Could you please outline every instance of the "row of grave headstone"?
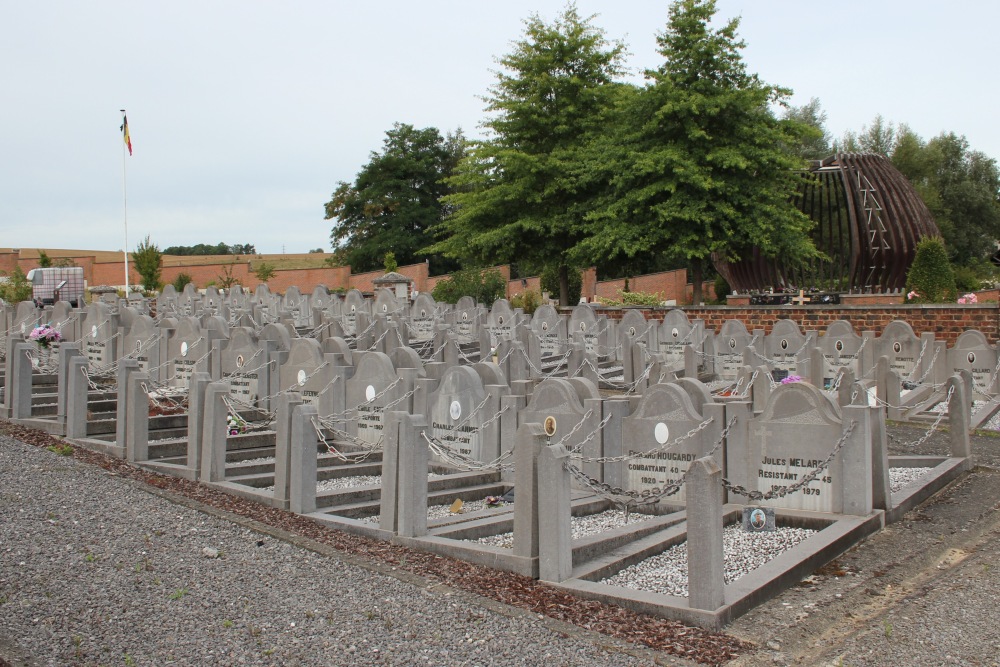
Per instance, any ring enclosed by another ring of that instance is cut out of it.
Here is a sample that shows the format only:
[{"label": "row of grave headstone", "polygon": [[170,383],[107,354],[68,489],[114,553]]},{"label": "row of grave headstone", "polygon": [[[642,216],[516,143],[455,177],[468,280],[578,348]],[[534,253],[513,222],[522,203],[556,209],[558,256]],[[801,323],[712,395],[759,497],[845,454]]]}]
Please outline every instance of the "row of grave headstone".
[{"label": "row of grave headstone", "polygon": [[[997,370],[1000,360],[996,346],[977,330],[964,333],[950,349],[930,334],[917,336],[905,321],[892,322],[881,334],[854,331],[846,321],[833,322],[823,332],[801,330],[792,320],[780,320],[766,336],[761,329],[751,332],[738,320],[728,320],[718,333],[707,330],[701,320],[689,321],[682,310],[669,311],[660,322],[646,320],[640,310],[628,310],[620,320],[610,320],[587,305],[577,306],[567,318],[548,305],[528,316],[499,299],[489,311],[466,298],[454,306],[435,303],[429,294],[421,294],[407,307],[389,290],[380,290],[374,299],[366,299],[355,289],[341,297],[320,288],[305,296],[292,287],[281,297],[260,286],[252,296],[236,287],[224,294],[211,287],[203,295],[189,286],[179,295],[169,286],[157,299],[157,319],[148,318],[148,302],[134,296],[116,303],[100,301],[80,311],[62,302],[43,312],[28,302],[2,308],[0,324],[5,332],[26,337],[33,327],[47,322],[62,333],[64,340],[82,340],[95,368],[110,367],[118,357],[129,356],[157,366],[176,364],[165,373],[183,385],[193,360],[180,352],[198,344],[200,327],[207,341],[195,360],[210,352],[213,340],[227,340],[239,327],[259,338],[287,351],[283,336],[270,324],[284,324],[290,337],[341,338],[353,349],[387,349],[387,345],[413,347],[424,360],[443,360],[447,354],[465,363],[495,357],[510,380],[539,380],[550,376],[579,375],[603,384],[602,388],[640,391],[646,384],[673,376],[699,377],[730,393],[746,391],[746,367],[761,370],[770,384],[795,374],[825,388],[832,388],[846,370],[856,378],[873,378],[878,359],[885,356],[889,369],[908,385],[940,385],[951,372],[970,370],[978,394],[991,398],[998,394]],[[611,374],[607,372],[607,360],[618,362]]]}]

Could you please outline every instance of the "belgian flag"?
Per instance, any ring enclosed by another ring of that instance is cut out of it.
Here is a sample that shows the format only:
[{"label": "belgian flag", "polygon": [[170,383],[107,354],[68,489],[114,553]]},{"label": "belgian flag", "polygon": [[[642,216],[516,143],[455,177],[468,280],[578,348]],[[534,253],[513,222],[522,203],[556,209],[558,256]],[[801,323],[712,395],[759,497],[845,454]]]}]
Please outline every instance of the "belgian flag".
[{"label": "belgian flag", "polygon": [[123,133],[123,138],[124,142],[128,149],[130,157],[132,154],[132,147],[127,120],[127,116],[123,116],[123,123],[120,128]]}]

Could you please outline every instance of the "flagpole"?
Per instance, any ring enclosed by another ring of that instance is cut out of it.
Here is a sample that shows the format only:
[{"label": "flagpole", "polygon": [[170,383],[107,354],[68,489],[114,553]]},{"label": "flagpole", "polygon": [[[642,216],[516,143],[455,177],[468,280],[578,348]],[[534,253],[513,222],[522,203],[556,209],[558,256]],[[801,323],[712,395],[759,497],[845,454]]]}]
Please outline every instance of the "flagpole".
[{"label": "flagpole", "polygon": [[[125,297],[128,298],[129,294],[129,279],[128,256],[127,208],[126,166],[126,152],[127,146],[124,141],[122,144],[123,160],[123,209],[124,231],[124,239],[125,243],[124,248],[125,288]],[[125,113],[125,109],[121,109],[123,116],[123,127],[127,120]]]}]

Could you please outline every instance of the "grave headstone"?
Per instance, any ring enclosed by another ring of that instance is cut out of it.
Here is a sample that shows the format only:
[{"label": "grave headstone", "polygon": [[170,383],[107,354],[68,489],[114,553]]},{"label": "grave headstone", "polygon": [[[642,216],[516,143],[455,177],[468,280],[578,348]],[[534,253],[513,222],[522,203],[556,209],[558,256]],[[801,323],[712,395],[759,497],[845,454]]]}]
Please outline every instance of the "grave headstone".
[{"label": "grave headstone", "polygon": [[369,445],[376,445],[382,441],[384,426],[384,412],[387,405],[392,409],[406,411],[407,407],[398,400],[407,392],[406,384],[397,373],[389,357],[382,352],[368,352],[358,362],[354,376],[347,380],[346,397],[347,413],[354,411],[357,416],[348,420],[347,425],[348,434]]},{"label": "grave headstone", "polygon": [[948,362],[947,366],[949,375],[965,370],[969,371],[972,376],[974,393],[980,397],[992,398],[997,395],[1000,388],[997,381],[997,376],[1000,369],[1000,356],[997,351],[997,347],[989,343],[985,335],[977,330],[967,330],[960,335],[952,348],[948,350]]},{"label": "grave headstone", "polygon": [[410,339],[417,342],[434,340],[436,319],[436,304],[430,294],[421,293],[416,298],[410,309],[409,326]]},{"label": "grave headstone", "polygon": [[[623,420],[622,426],[625,454],[635,457],[617,465],[623,468],[620,478],[624,480],[626,489],[637,492],[660,490],[680,482],[693,461],[709,454],[722,430],[724,406],[714,406],[711,416],[702,414],[700,409],[695,408],[690,395],[679,384],[662,384],[649,387],[639,401],[635,411]],[[664,499],[668,502],[684,502],[687,490],[682,486],[677,493]],[[723,453],[721,446],[712,456],[721,468],[724,464]],[[690,437],[686,435],[699,427],[703,429]],[[700,426],[710,420],[705,427]]]},{"label": "grave headstone", "polygon": [[[822,386],[826,388],[832,387],[838,375],[849,369],[856,378],[862,374],[862,353],[869,339],[856,334],[849,322],[842,320],[838,320],[829,324],[825,330],[824,335],[818,339],[817,345],[823,357]],[[813,384],[820,385],[818,378],[811,378]]]},{"label": "grave headstone", "polygon": [[[581,447],[579,454],[592,458],[601,457],[603,452],[603,435],[597,431],[602,419],[602,408],[600,395],[595,384],[584,378],[551,378],[541,382],[535,389],[527,406],[517,414],[517,424],[541,423],[551,443],[561,443],[569,449]],[[596,463],[586,463],[582,467],[585,473],[603,482],[603,467]],[[504,443],[513,442],[513,437],[508,435],[504,437]]]},{"label": "grave headstone", "polygon": [[738,320],[727,320],[721,328],[719,334],[715,338],[715,348],[713,359],[714,373],[717,379],[730,382],[735,382],[739,375],[744,364],[744,351],[750,347],[754,337],[747,330],[744,324]]},{"label": "grave headstone", "polygon": [[182,317],[176,321],[176,327],[168,333],[166,348],[166,373],[165,382],[174,389],[185,390],[189,388],[192,374],[196,371],[209,372],[208,356],[211,350],[209,338],[202,329],[198,320],[192,317]]},{"label": "grave headstone", "polygon": [[[758,361],[765,363],[770,371],[774,381],[780,381],[791,375],[807,374],[807,370],[799,367],[803,359],[808,359],[814,333],[810,332],[808,336],[802,333],[798,326],[790,319],[781,319],[776,322],[772,329],[771,333],[763,337],[762,345],[764,351],[762,356],[752,360],[756,367]],[[757,357],[756,350],[752,349],[755,357]]]},{"label": "grave headstone", "polygon": [[542,358],[560,356],[565,353],[568,337],[566,320],[562,318],[554,307],[548,304],[544,304],[538,307],[532,317],[530,328],[537,337]]},{"label": "grave headstone", "polygon": [[[478,373],[471,366],[453,366],[446,371],[436,391],[429,396],[427,418],[430,424],[433,437],[448,449],[456,451],[459,455],[483,463],[493,462],[500,454],[499,423],[496,417],[500,410],[500,392],[488,391]],[[449,464],[455,461],[446,457],[442,461]],[[488,426],[484,427],[488,420],[493,420]]]},{"label": "grave headstone", "polygon": [[[754,501],[759,505],[833,513],[866,513],[872,510],[872,489],[871,434],[869,428],[867,407],[847,407],[850,417],[842,416],[839,408],[820,390],[809,383],[798,382],[776,386],[762,414],[750,420],[746,452],[729,451],[729,474],[733,482],[761,492],[783,487],[793,487],[808,474],[820,468],[833,453],[833,458],[815,479],[796,492],[768,500]],[[845,489],[852,489],[856,485],[862,485],[857,492],[845,498]]]},{"label": "grave headstone", "polygon": [[101,302],[93,302],[87,309],[81,328],[83,351],[87,358],[91,370],[108,367],[118,359],[119,316],[113,312],[110,306]]},{"label": "grave headstone", "polygon": [[360,291],[356,289],[351,289],[346,293],[341,313],[341,324],[345,335],[352,336],[358,335],[363,332],[358,331],[358,315],[371,316],[369,305]]},{"label": "grave headstone", "polygon": [[448,320],[452,325],[459,344],[469,344],[479,340],[479,315],[480,311],[474,300],[470,297],[461,297],[455,307],[448,315]]},{"label": "grave headstone", "polygon": [[229,386],[229,395],[240,403],[247,406],[256,406],[261,394],[262,386],[267,392],[270,364],[265,347],[261,345],[251,329],[239,327],[232,329],[228,340],[215,342],[219,349],[214,362],[219,368],[213,371],[213,375]]},{"label": "grave headstone", "polygon": [[582,336],[587,353],[595,354],[600,357],[608,356],[610,349],[609,344],[609,326],[605,316],[598,317],[589,304],[581,304],[573,308],[568,323],[568,332],[570,337],[574,339],[578,336]]},{"label": "grave headstone", "polygon": [[138,315],[133,318],[129,327],[124,330],[121,356],[137,360],[141,372],[149,374],[150,378],[155,382],[160,381],[161,349],[161,343],[162,331],[149,315]]}]

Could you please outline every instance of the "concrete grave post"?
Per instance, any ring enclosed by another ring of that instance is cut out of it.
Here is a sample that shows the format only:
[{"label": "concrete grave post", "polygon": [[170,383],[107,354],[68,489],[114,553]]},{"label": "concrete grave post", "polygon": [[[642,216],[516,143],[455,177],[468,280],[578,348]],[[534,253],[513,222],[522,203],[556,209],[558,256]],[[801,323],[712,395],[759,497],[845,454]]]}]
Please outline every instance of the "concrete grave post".
[{"label": "concrete grave post", "polygon": [[564,446],[557,444],[552,446],[542,446],[537,456],[537,488],[538,534],[539,580],[558,583],[567,579],[572,575],[572,547],[570,474],[566,467],[571,454]]},{"label": "concrete grave post", "polygon": [[318,464],[317,449],[317,435],[312,421],[318,417],[317,406],[310,404],[296,405],[292,411],[290,436],[289,508],[293,513],[304,514],[315,512],[317,508],[317,468]]},{"label": "concrete grave post", "polygon": [[226,455],[228,432],[227,424],[228,410],[225,400],[229,393],[229,385],[224,382],[212,382],[206,387],[204,405],[204,417],[202,443],[201,482],[220,482],[225,481],[226,469]]},{"label": "concrete grave post", "polygon": [[[516,437],[519,421],[519,415],[526,405],[528,400],[526,396],[512,393],[501,396],[500,439],[500,455],[505,454],[515,448]],[[504,470],[501,474],[503,480],[511,482],[514,476],[510,471]]]},{"label": "concrete grave post", "polygon": [[704,457],[691,463],[686,483],[687,498],[688,599],[690,607],[695,609],[714,610],[725,604],[724,554],[723,543],[723,488],[721,484],[722,470],[712,458]]},{"label": "concrete grave post", "polygon": [[192,475],[192,479],[196,480],[200,478],[203,448],[205,399],[207,387],[212,380],[208,373],[202,372],[195,372],[191,378],[188,399],[188,414],[187,435],[188,439],[187,452],[187,466]]},{"label": "concrete grave post", "polygon": [[[732,477],[735,471],[746,470],[752,468],[751,451],[749,439],[750,435],[750,425],[753,415],[752,407],[749,402],[741,401],[725,402],[725,416],[727,424],[734,419],[725,443],[725,458],[727,469],[727,476]],[[728,502],[745,502],[740,498],[729,498]]]},{"label": "concrete grave post", "polygon": [[542,424],[532,422],[519,425],[517,430],[515,447],[516,499],[514,506],[514,532],[513,550],[515,556],[531,559],[539,556],[539,492],[537,467],[539,453],[546,445],[547,436]]},{"label": "concrete grave post", "polygon": [[[128,416],[128,405],[129,393],[127,389],[130,375],[140,371],[139,363],[133,359],[121,359],[117,374],[117,385],[118,389],[116,411],[117,416],[116,427],[116,444],[121,449],[123,457],[125,451]],[[145,399],[148,408],[148,395]]]},{"label": "concrete grave post", "polygon": [[845,433],[852,421],[856,422],[839,456],[841,464],[842,496],[843,500],[842,513],[863,516],[870,514],[873,509],[873,463],[871,409],[864,406],[848,406],[843,409]]},{"label": "concrete grave post", "polygon": [[969,434],[969,426],[971,417],[970,396],[968,385],[971,381],[971,374],[967,371],[963,371],[964,376],[956,374],[949,377],[945,387],[947,391],[953,391],[948,406],[949,428],[950,434],[951,456],[967,458],[972,456]]},{"label": "concrete grave post", "polygon": [[402,537],[419,537],[427,534],[428,471],[429,451],[426,440],[420,435],[427,427],[427,421],[421,416],[417,416],[399,412],[397,435],[398,439],[397,492],[398,514],[398,534]]},{"label": "concrete grave post", "polygon": [[400,439],[399,434],[401,417],[404,413],[397,411],[389,411],[385,416],[385,435],[382,451],[380,507],[379,528],[396,535],[399,530],[399,507]]},{"label": "concrete grave post", "polygon": [[[126,430],[124,446],[126,459],[132,463],[147,461],[149,457],[148,449],[149,413],[148,388],[149,378],[148,374],[135,372],[128,375],[127,386],[123,388],[128,393],[127,400]],[[119,391],[124,390],[119,386]]]},{"label": "concrete grave post", "polygon": [[[628,399],[603,400],[603,409],[602,420],[610,417],[604,429],[604,438],[603,457],[616,457],[624,455],[625,447],[623,432],[623,421],[629,414],[630,405]],[[613,487],[624,488],[625,482],[625,477],[621,466],[605,465],[602,471],[602,480]]]},{"label": "concrete grave post", "polygon": [[888,510],[892,508],[889,475],[888,442],[886,427],[885,411],[877,406],[871,407],[865,406],[869,411],[869,418],[871,434],[872,468],[872,505],[874,509]]},{"label": "concrete grave post", "polygon": [[275,421],[275,445],[274,492],[273,499],[274,505],[280,509],[288,509],[290,499],[289,484],[291,464],[292,438],[291,433],[292,416],[295,408],[303,404],[302,396],[295,392],[285,392],[277,397],[277,403]]},{"label": "concrete grave post", "polygon": [[[70,362],[74,357],[83,356],[79,342],[64,342],[60,347],[58,367],[57,392],[57,421],[61,424],[65,424],[67,412],[67,401],[70,397],[68,392],[70,384],[74,379],[70,377]],[[89,387],[84,382],[84,400],[86,403],[86,394]],[[79,371],[80,375],[84,377],[84,371]]]},{"label": "concrete grave post", "polygon": [[11,419],[27,419],[31,417],[32,401],[32,365],[29,353],[34,345],[24,342],[17,342],[10,348],[11,365],[6,378],[6,392]]},{"label": "concrete grave post", "polygon": [[[88,379],[86,375],[88,364],[86,357],[76,349],[77,354],[72,355],[66,354],[68,362],[67,377],[65,397],[65,430],[67,438],[85,438],[87,434],[87,416],[88,408],[87,401],[89,386]],[[67,348],[63,348],[64,354],[70,350]]]}]

